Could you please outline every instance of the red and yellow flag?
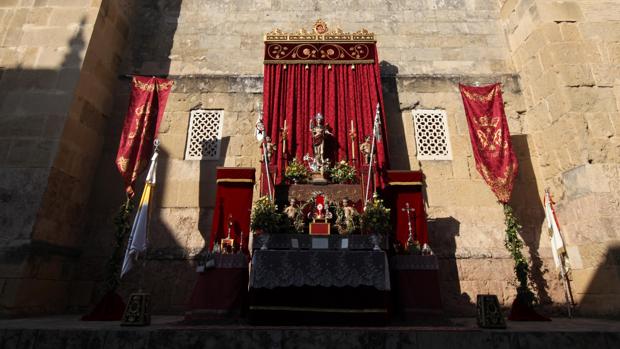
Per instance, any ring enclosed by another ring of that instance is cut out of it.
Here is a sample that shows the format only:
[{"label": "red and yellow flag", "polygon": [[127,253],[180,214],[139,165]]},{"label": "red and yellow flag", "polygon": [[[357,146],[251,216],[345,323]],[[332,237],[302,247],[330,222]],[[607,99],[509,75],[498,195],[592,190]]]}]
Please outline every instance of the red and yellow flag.
[{"label": "red and yellow flag", "polygon": [[133,186],[138,176],[145,170],[153,150],[153,143],[157,135],[161,120],[173,82],[167,79],[154,77],[133,76],[129,108],[125,119],[116,160],[117,167],[124,180],[127,194],[131,197],[135,195]]},{"label": "red and yellow flag", "polygon": [[495,194],[498,200],[503,203],[508,203],[512,192],[514,180],[518,172],[518,163],[512,147],[508,125],[505,113],[500,84],[476,87],[472,86],[459,85],[469,128],[470,137],[477,170]]}]

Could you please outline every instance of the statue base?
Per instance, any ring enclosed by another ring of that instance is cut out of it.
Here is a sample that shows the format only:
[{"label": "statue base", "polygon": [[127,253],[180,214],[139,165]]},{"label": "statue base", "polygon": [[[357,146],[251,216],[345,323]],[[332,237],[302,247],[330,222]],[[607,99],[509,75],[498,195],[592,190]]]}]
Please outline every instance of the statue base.
[{"label": "statue base", "polygon": [[318,172],[314,172],[311,174],[311,178],[310,182],[313,184],[328,184],[328,182],[325,178],[323,173]]}]

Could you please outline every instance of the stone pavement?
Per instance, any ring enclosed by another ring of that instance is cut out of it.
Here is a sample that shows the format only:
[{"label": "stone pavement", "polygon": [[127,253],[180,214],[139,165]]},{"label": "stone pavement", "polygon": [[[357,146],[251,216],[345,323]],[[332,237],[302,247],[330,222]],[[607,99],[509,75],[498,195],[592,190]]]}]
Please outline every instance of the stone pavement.
[{"label": "stone pavement", "polygon": [[180,325],[181,317],[173,316],[154,316],[152,326],[131,328],[119,326],[117,322],[81,322],[75,315],[27,319],[0,320],[0,348],[104,348],[108,349],[123,348],[426,348],[548,348],[552,346],[559,348],[620,348],[620,321],[596,319],[572,319],[558,318],[550,322],[509,322],[507,330],[485,330],[477,328],[474,318],[452,319],[453,326],[429,327],[417,326],[355,327],[322,327],[225,325],[204,325],[194,326]]}]

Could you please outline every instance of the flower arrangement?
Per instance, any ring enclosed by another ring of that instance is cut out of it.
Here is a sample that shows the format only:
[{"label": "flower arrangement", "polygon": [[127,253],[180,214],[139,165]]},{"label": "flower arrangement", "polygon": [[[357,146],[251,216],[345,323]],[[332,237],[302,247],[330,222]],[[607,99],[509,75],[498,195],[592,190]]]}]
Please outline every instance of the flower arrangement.
[{"label": "flower arrangement", "polygon": [[336,207],[336,219],[335,223],[338,228],[339,234],[344,235],[358,234],[360,226],[360,215],[356,212],[348,217],[346,217],[345,210],[343,207]]},{"label": "flower arrangement", "polygon": [[299,162],[296,158],[293,158],[291,162],[288,165],[285,171],[285,178],[294,182],[294,183],[303,182],[310,178],[310,173],[303,163]]},{"label": "flower arrangement", "polygon": [[386,208],[383,203],[383,200],[379,199],[376,193],[368,204],[361,216],[362,231],[366,234],[376,234],[385,235],[389,234],[391,230],[390,219],[390,209]]},{"label": "flower arrangement", "polygon": [[333,183],[355,183],[357,179],[357,172],[355,168],[349,164],[345,160],[341,160],[341,161],[335,164],[329,171],[330,178]]},{"label": "flower arrangement", "polygon": [[270,200],[268,196],[263,196],[256,201],[252,207],[250,227],[254,232],[275,233],[278,231],[281,221],[281,216],[277,211],[276,205]]}]

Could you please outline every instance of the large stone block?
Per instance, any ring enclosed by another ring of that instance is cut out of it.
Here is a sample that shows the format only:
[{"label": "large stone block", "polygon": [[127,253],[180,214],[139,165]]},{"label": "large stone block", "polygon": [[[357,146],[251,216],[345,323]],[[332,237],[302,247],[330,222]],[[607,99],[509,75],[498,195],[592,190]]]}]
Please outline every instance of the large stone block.
[{"label": "large stone block", "polygon": [[610,89],[591,87],[578,87],[576,88],[569,88],[565,90],[569,102],[571,106],[571,111],[579,113],[598,112],[617,112],[617,102],[615,97]]},{"label": "large stone block", "polygon": [[0,188],[1,194],[0,205],[4,208],[0,210],[0,224],[2,227],[4,241],[30,238],[37,211],[44,189],[47,175],[49,170],[44,168],[5,168],[0,171]]},{"label": "large stone block", "polygon": [[556,65],[566,63],[566,57],[571,57],[571,63],[575,64],[582,63],[602,63],[600,52],[593,43],[586,42],[580,41],[582,42],[572,42],[552,43],[545,46],[541,52],[541,61],[544,68],[547,69],[551,68]]},{"label": "large stone block", "polygon": [[538,13],[542,21],[547,22],[576,22],[584,19],[578,1],[537,1]]},{"label": "large stone block", "polygon": [[615,134],[614,128],[611,122],[610,115],[607,113],[586,113],[585,115],[588,125],[588,131],[592,136],[605,139],[610,138]]},{"label": "large stone block", "polygon": [[532,95],[535,103],[537,103],[541,100],[545,98],[553,93],[557,90],[557,79],[556,75],[550,72],[545,72],[540,78],[535,80],[535,83],[531,87]]},{"label": "large stone block", "polygon": [[554,69],[557,73],[561,83],[564,86],[572,87],[581,86],[592,86],[595,84],[591,69],[588,65],[582,64],[559,64],[554,67]]},{"label": "large stone block", "polygon": [[578,41],[582,39],[578,24],[576,23],[560,23],[559,25],[562,36],[563,41]]}]

